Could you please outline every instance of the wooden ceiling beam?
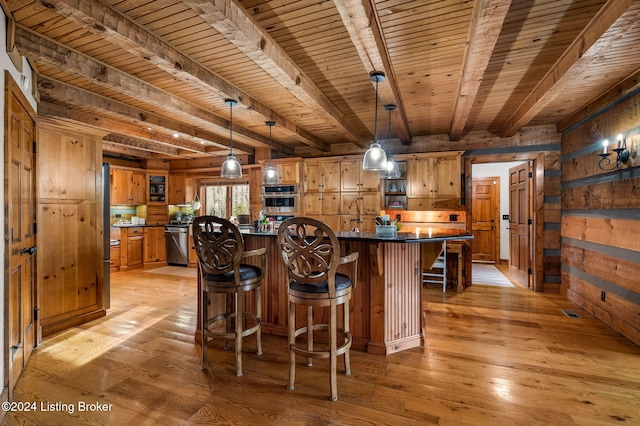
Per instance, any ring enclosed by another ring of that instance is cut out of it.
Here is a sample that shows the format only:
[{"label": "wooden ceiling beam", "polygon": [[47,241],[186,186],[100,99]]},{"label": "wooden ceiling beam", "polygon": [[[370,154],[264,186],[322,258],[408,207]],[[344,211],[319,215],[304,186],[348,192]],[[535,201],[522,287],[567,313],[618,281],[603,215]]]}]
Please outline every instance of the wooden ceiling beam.
[{"label": "wooden ceiling beam", "polygon": [[134,157],[139,158],[149,159],[154,158],[153,153],[149,151],[135,148],[103,140],[102,147],[103,153],[106,152],[108,153]]},{"label": "wooden ceiling beam", "polygon": [[245,54],[293,95],[310,108],[319,116],[335,127],[342,135],[357,146],[364,149],[368,147],[371,136],[368,131],[361,130],[355,127],[324,94],[272,38],[268,33],[264,30],[233,0],[185,0],[184,3],[190,7],[202,18]]},{"label": "wooden ceiling beam", "polygon": [[140,150],[178,157],[178,149],[165,146],[156,143],[141,139],[118,134],[111,133],[103,137],[103,141],[111,142],[120,145],[126,146]]},{"label": "wooden ceiling beam", "polygon": [[[129,106],[45,77],[40,77],[38,84],[38,89],[43,100],[49,101],[48,114],[76,120],[92,126],[99,120],[104,122],[103,126],[110,126],[106,129],[112,132],[128,134],[133,137],[141,138],[187,149],[193,152],[206,153],[207,145],[213,145],[218,149],[225,149],[228,145],[228,139],[205,131],[200,131],[167,118]],[[173,133],[186,134],[187,131],[192,132],[188,135],[201,140],[196,142],[173,137]],[[237,149],[250,155],[255,155],[255,149],[238,143]],[[73,109],[53,106],[54,102],[61,102],[74,107]],[[113,117],[108,123],[105,119],[97,118],[106,116]],[[88,110],[96,115],[81,112]],[[120,123],[130,123],[125,127]],[[38,112],[42,113],[40,107]]]},{"label": "wooden ceiling beam", "polygon": [[636,24],[640,17],[637,12],[633,13],[625,19],[620,19],[634,3],[634,0],[608,0],[575,40],[571,44],[525,99],[515,110],[499,131],[499,135],[503,137],[513,136],[519,129],[528,123],[550,102],[557,96],[567,93],[562,89],[570,82],[576,79],[583,79],[589,75],[589,69],[592,63],[599,61],[599,54],[608,50],[613,42],[624,36],[625,32]]},{"label": "wooden ceiling beam", "polygon": [[399,88],[397,84],[397,78],[390,59],[381,27],[376,11],[370,0],[334,0],[337,9],[364,66],[368,73],[372,71],[385,71],[387,84],[381,84],[378,89],[380,98],[383,104],[393,103],[397,106],[396,113],[391,114],[394,123],[393,128],[403,145],[410,145],[412,139],[405,110]]},{"label": "wooden ceiling beam", "polygon": [[511,4],[511,0],[479,0],[475,3],[470,26],[467,45],[464,56],[462,70],[449,135],[449,140],[456,141],[461,137],[470,114],[483,79],[484,73],[489,63],[494,49],[501,32],[503,24]]},{"label": "wooden ceiling beam", "polygon": [[57,13],[73,21],[84,29],[105,39],[134,55],[143,58],[166,72],[200,90],[211,93],[222,101],[227,98],[237,99],[239,106],[253,110],[262,115],[265,121],[275,121],[277,125],[296,135],[300,142],[325,152],[329,150],[328,144],[300,127],[201,65],[157,37],[121,15],[106,5],[94,0],[52,0],[47,3],[54,6]]},{"label": "wooden ceiling beam", "polygon": [[[54,41],[44,37],[22,26],[16,26],[16,45],[22,54],[31,60],[38,61],[60,69],[68,73],[88,79],[93,83],[126,96],[138,99],[165,111],[170,114],[192,121],[197,121],[199,126],[206,128],[212,126],[220,130],[228,131],[230,125],[229,121],[214,114],[203,108],[185,101],[181,98],[158,88],[132,76],[91,58]],[[234,128],[234,133],[265,146],[269,145],[269,138],[252,131],[236,124]]]}]

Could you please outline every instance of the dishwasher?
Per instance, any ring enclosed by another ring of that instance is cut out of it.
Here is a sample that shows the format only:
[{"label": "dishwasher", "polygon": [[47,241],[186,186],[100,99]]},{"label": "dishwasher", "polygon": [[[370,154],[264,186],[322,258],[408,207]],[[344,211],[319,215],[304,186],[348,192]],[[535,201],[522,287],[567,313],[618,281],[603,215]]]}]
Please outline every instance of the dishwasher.
[{"label": "dishwasher", "polygon": [[168,264],[173,265],[188,266],[189,260],[188,233],[188,226],[181,225],[179,226],[171,226],[169,225],[166,227],[167,259]]}]

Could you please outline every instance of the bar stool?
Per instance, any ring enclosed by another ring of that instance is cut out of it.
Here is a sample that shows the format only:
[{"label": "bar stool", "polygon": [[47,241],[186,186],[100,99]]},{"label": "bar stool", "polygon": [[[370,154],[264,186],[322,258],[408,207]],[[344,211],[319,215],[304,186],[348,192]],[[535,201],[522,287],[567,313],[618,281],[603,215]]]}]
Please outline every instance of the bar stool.
[{"label": "bar stool", "polygon": [[[295,217],[283,221],[278,230],[278,242],[287,271],[289,362],[290,366],[288,388],[293,391],[295,380],[295,355],[300,354],[307,358],[307,366],[312,366],[312,358],[330,358],[330,378],[331,400],[337,401],[337,357],[344,354],[345,374],[351,374],[349,352],[352,342],[352,337],[349,327],[349,301],[357,282],[357,251],[341,258],[339,242],[334,232],[323,222],[311,218]],[[329,307],[329,324],[314,324],[314,307]],[[328,333],[328,350],[315,347],[314,334],[317,330]],[[297,304],[306,306],[306,324],[296,329],[296,308]],[[338,266],[351,263],[351,277],[337,272]],[[338,326],[337,306],[343,305],[343,327]],[[296,338],[306,334],[306,347],[296,342]]]},{"label": "bar stool", "polygon": [[[244,241],[239,229],[228,220],[214,216],[202,216],[195,218],[192,225],[195,250],[197,254],[201,277],[202,295],[201,312],[202,370],[207,369],[207,351],[209,337],[225,337],[225,349],[229,348],[228,344],[230,339],[235,339],[236,364],[237,376],[242,376],[242,338],[255,333],[257,341],[257,354],[262,355],[261,334],[262,300],[262,284],[266,263],[266,247],[244,252]],[[209,297],[211,293],[225,294],[225,313],[209,317]],[[255,290],[255,312],[245,312],[245,292]],[[244,259],[260,255],[260,267],[248,264],[241,263]],[[224,321],[224,331],[214,330],[211,326],[215,323]],[[245,329],[244,325],[245,321],[253,321],[254,325]]]}]

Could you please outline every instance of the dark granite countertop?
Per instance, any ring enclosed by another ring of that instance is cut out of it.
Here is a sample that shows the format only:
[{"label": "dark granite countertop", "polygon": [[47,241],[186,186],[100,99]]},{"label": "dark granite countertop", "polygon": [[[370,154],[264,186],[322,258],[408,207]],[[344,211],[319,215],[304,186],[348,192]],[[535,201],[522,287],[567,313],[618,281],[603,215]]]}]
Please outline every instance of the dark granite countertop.
[{"label": "dark granite countertop", "polygon": [[[473,237],[471,233],[461,229],[439,228],[434,228],[430,232],[426,230],[417,234],[414,232],[398,232],[396,236],[387,238],[377,236],[375,232],[355,232],[351,231],[345,232],[337,232],[336,235],[339,240],[354,240],[374,242],[411,243],[429,242],[455,240],[472,239]],[[256,232],[253,230],[242,230],[241,232],[246,235],[265,237],[276,237],[278,232]]]}]

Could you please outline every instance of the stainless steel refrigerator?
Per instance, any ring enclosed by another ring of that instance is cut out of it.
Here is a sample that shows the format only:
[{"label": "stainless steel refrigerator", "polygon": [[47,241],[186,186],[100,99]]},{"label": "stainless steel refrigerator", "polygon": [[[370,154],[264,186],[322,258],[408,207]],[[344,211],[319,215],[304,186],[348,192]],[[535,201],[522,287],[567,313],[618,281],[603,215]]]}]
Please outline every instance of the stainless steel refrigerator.
[{"label": "stainless steel refrigerator", "polygon": [[109,163],[103,163],[102,168],[102,192],[103,214],[102,218],[103,228],[103,248],[102,252],[103,274],[103,306],[106,310],[110,308],[110,268],[111,264],[110,259],[110,167]]}]

